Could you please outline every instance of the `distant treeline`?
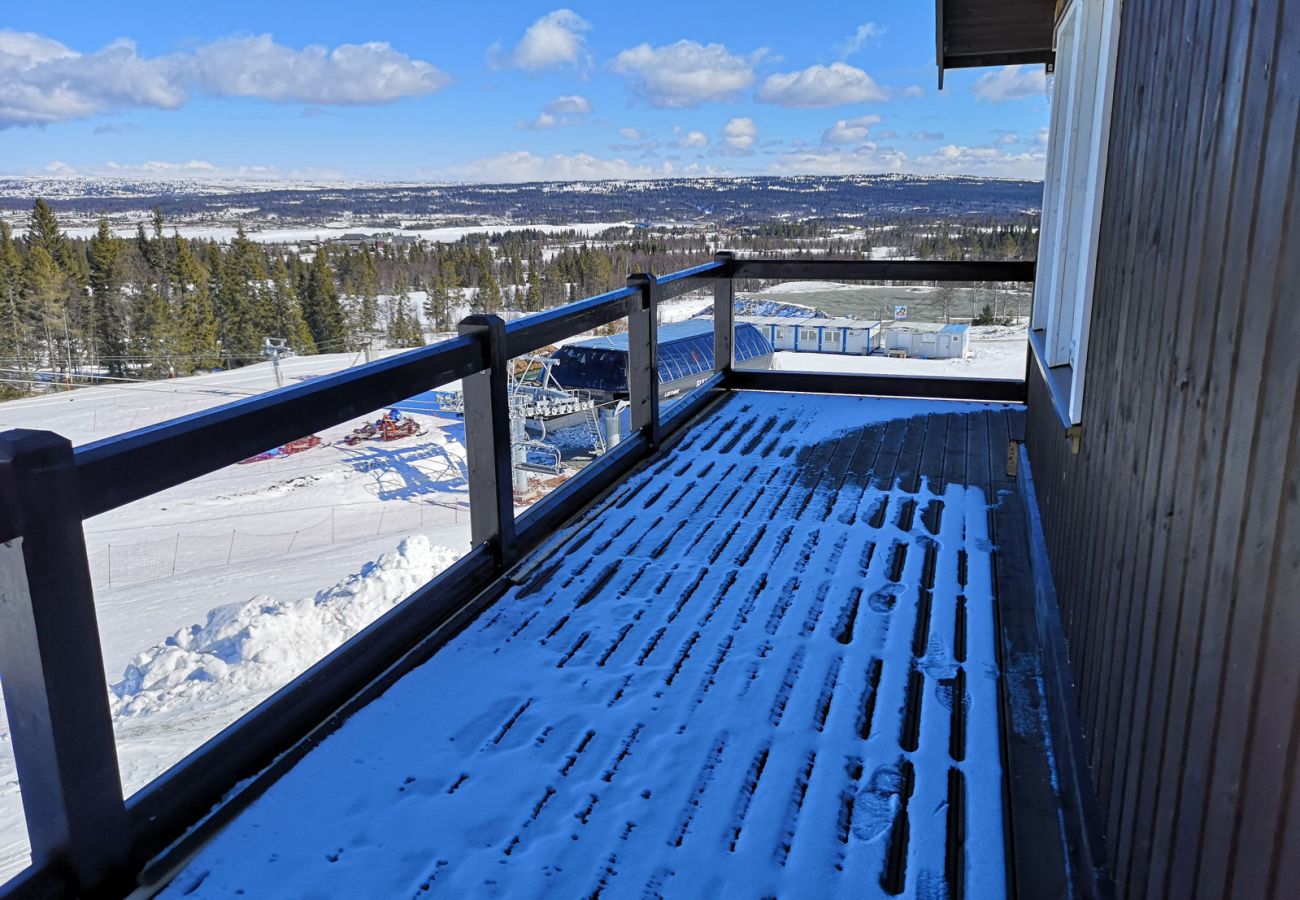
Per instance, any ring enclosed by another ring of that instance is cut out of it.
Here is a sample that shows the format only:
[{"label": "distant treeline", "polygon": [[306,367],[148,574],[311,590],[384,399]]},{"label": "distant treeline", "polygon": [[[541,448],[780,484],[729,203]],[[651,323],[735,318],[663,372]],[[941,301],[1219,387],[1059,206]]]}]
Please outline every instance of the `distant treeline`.
[{"label": "distant treeline", "polygon": [[[118,378],[156,378],[261,361],[266,337],[283,339],[298,353],[351,351],[382,334],[390,346],[419,346],[430,332],[449,332],[466,307],[473,312],[536,311],[620,287],[632,271],[664,273],[706,262],[718,246],[759,254],[864,258],[883,245],[908,258],[1032,259],[1037,241],[1037,217],[946,225],[899,221],[857,230],[850,236],[818,222],[772,222],[718,231],[614,227],[594,236],[529,229],[471,234],[454,243],[379,241],[359,247],[330,242],[314,247],[256,243],[241,231],[229,242],[185,238],[169,228],[160,210],[130,238],[116,237],[105,220],[88,240],[66,236],[52,207],[38,198],[21,237],[0,222],[0,390],[12,396],[60,374]],[[423,328],[411,293],[421,292]]]}]

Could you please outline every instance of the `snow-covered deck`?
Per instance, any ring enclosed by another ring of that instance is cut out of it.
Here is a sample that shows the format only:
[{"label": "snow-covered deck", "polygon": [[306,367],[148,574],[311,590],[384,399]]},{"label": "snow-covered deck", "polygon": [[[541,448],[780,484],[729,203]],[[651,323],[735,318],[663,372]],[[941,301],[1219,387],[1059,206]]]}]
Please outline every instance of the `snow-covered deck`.
[{"label": "snow-covered deck", "polygon": [[1014,409],[980,404],[740,393],[705,416],[662,460],[634,475],[522,564],[510,591],[461,635],[341,727],[204,846],[163,896],[721,897],[1005,896],[1007,888],[995,604],[1007,571],[1023,571],[1024,546],[994,544],[991,509],[1016,491],[1002,463]]}]

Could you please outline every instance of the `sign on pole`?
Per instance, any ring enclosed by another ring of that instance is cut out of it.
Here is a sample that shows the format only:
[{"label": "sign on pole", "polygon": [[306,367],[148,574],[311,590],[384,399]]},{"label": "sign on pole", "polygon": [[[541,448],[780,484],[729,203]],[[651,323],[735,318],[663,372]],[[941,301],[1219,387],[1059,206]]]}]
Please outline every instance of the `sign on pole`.
[{"label": "sign on pole", "polygon": [[906,320],[908,317],[908,307],[905,305],[895,305],[894,310],[894,316],[895,320]]}]

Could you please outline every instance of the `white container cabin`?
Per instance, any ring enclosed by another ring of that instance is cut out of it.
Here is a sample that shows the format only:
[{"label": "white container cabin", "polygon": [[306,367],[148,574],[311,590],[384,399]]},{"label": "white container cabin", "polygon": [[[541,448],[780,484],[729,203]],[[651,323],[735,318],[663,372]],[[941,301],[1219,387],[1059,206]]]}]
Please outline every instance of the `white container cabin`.
[{"label": "white container cabin", "polygon": [[868,355],[882,348],[882,324],[877,320],[861,320],[843,317],[827,318],[755,317],[738,316],[736,321],[754,324],[770,342],[775,350],[856,355]]},{"label": "white container cabin", "polygon": [[930,359],[964,358],[969,353],[970,326],[966,324],[947,324],[911,323],[906,325],[897,324],[885,330],[884,345],[889,352],[901,352],[908,357]]}]

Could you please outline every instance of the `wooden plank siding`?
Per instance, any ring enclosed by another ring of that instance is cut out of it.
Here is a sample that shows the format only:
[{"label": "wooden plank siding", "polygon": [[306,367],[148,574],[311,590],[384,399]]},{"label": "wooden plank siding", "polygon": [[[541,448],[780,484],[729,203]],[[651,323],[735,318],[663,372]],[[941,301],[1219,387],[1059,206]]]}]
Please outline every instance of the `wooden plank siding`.
[{"label": "wooden plank siding", "polygon": [[1125,1],[1091,329],[1081,452],[1073,455],[1037,367],[1031,367],[1027,439],[1108,847],[1122,897],[1296,896],[1300,886],[1300,771],[1300,285],[1300,134],[1300,0]]}]

